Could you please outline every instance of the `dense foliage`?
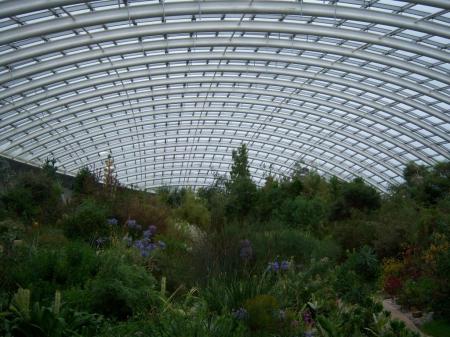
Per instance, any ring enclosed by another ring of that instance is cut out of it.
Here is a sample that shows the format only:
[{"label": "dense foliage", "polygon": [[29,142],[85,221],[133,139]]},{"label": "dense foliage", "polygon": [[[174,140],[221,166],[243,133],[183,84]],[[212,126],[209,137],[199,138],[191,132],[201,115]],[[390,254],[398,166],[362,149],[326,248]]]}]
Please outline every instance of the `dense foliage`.
[{"label": "dense foliage", "polygon": [[175,337],[203,336],[220,337],[292,337],[296,336],[383,337],[416,337],[400,322],[391,319],[380,303],[383,296],[391,296],[408,311],[434,312],[435,320],[424,325],[427,331],[445,331],[450,317],[450,163],[441,163],[431,168],[411,163],[405,167],[405,182],[383,195],[359,178],[346,182],[333,178],[326,180],[298,163],[290,177],[268,176],[264,185],[258,188],[252,180],[248,166],[248,148],[244,145],[232,152],[233,163],[229,177],[217,176],[213,185],[197,190],[162,187],[155,195],[120,187],[117,180],[83,168],[74,180],[70,196],[61,199],[62,188],[57,176],[55,162],[49,158],[40,173],[8,174],[8,182],[0,195],[0,336],[138,336]]}]

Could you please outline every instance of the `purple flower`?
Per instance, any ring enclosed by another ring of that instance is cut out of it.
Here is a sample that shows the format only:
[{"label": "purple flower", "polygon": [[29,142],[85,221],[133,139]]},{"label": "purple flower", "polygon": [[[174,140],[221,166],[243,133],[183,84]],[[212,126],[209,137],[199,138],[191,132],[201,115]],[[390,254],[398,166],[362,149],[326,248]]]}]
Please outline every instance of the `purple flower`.
[{"label": "purple flower", "polygon": [[232,315],[237,319],[242,320],[246,319],[248,314],[246,309],[241,307],[241,308],[232,311]]},{"label": "purple flower", "polygon": [[280,268],[280,266],[278,262],[279,261],[276,261],[269,263],[269,267],[268,265],[269,270],[273,271],[274,272],[278,272]]},{"label": "purple flower", "polygon": [[131,229],[136,228],[137,225],[136,220],[133,220],[129,219],[126,221],[126,225],[129,226],[127,227]]},{"label": "purple flower", "polygon": [[107,238],[103,237],[99,237],[95,242],[98,247],[103,245],[107,240]]},{"label": "purple flower", "polygon": [[107,219],[107,224],[111,226],[114,226],[118,224],[118,220],[115,218],[109,218],[111,219]]},{"label": "purple flower", "polygon": [[139,249],[140,249],[140,250],[145,248],[145,242],[142,240],[137,240],[134,242],[134,246]]},{"label": "purple flower", "polygon": [[149,228],[149,230],[152,235],[156,233],[157,229],[158,228],[154,225],[150,225]]},{"label": "purple flower", "polygon": [[280,266],[281,270],[285,271],[288,270],[290,265],[288,261],[282,261]]},{"label": "purple flower", "polygon": [[148,239],[152,236],[152,232],[150,230],[147,230],[143,231],[143,237],[147,239]]},{"label": "purple flower", "polygon": [[303,320],[306,325],[310,326],[314,325],[314,320],[310,311],[308,310],[306,310],[303,314]]}]

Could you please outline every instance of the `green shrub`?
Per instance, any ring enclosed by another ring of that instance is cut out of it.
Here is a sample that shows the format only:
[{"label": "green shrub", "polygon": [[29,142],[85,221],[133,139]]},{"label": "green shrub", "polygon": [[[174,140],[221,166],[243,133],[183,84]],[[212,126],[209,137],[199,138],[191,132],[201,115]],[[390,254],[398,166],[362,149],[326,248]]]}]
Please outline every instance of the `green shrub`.
[{"label": "green shrub", "polygon": [[340,222],[335,223],[331,230],[334,238],[338,241],[343,248],[348,250],[359,249],[365,245],[371,245],[376,237],[376,223],[362,220],[360,219],[348,219],[348,220]]},{"label": "green shrub", "polygon": [[208,229],[211,219],[209,211],[200,199],[199,200],[192,191],[189,190],[184,193],[180,207],[175,210],[175,216],[178,218],[188,222],[190,224],[195,225],[204,230]]},{"label": "green shrub", "polygon": [[159,200],[157,196],[150,195],[144,192],[127,190],[121,190],[114,201],[111,214],[113,214],[119,221],[119,223],[124,223],[129,219],[133,219],[144,228],[148,228],[151,224],[158,228],[158,233],[164,233],[166,230],[170,213],[168,207]]},{"label": "green shrub", "polygon": [[441,253],[437,260],[436,276],[437,282],[436,281],[437,289],[433,304],[433,310],[437,317],[441,317],[450,320],[450,284],[449,280],[450,270],[450,250]]},{"label": "green shrub", "polygon": [[217,277],[210,279],[205,287],[199,291],[203,299],[205,299],[209,309],[214,312],[221,313],[226,312],[230,312],[234,309],[242,307],[246,301],[254,297],[263,293],[267,293],[270,289],[271,285],[266,275],[256,275],[245,277],[226,275],[222,275]]},{"label": "green shrub", "polygon": [[376,189],[364,183],[364,181],[360,178],[356,178],[351,182],[341,184],[337,193],[337,198],[332,207],[330,215],[332,220],[342,220],[351,217],[353,209],[361,212],[366,213],[379,208],[381,204],[381,199],[379,194]]},{"label": "green shrub", "polygon": [[3,318],[3,323],[0,327],[0,333],[5,336],[30,337],[65,337],[94,336],[100,331],[104,320],[98,315],[75,311],[61,304],[61,298],[59,293],[56,293],[54,302],[48,307],[43,306],[38,302],[31,303],[30,295],[30,291],[26,289],[19,289],[13,300],[10,309],[2,314]]},{"label": "green shrub", "polygon": [[255,297],[246,301],[244,306],[247,311],[248,315],[248,323],[251,329],[255,330],[276,331],[279,321],[279,308],[278,301],[273,296],[267,295],[259,295]]},{"label": "green shrub", "polygon": [[86,287],[90,301],[89,305],[90,309],[107,317],[122,320],[126,319],[133,315],[148,309],[155,300],[154,287],[156,283],[152,275],[147,272],[144,267],[139,265],[132,259],[130,255],[118,249],[104,251],[99,257],[101,261],[99,271],[94,278],[87,283]]},{"label": "green shrub", "polygon": [[308,199],[302,196],[299,196],[294,199],[286,199],[276,212],[276,217],[282,222],[291,226],[299,227],[304,230],[311,230],[317,232],[320,226],[327,217],[328,211],[325,203],[320,199],[316,198],[312,199]]},{"label": "green shrub", "polygon": [[246,327],[240,322],[227,315],[223,315],[219,316],[215,315],[211,316],[201,315],[182,315],[176,314],[171,316],[165,315],[159,318],[148,330],[144,330],[148,336],[157,337],[227,337],[231,336],[236,337],[248,337],[249,333]]},{"label": "green shrub", "polygon": [[75,176],[73,185],[73,189],[75,193],[81,196],[90,196],[94,195],[99,191],[100,187],[99,180],[101,179],[97,175],[88,168],[84,167],[78,171],[76,176]]},{"label": "green shrub", "polygon": [[45,173],[25,173],[20,175],[15,182],[12,187],[7,190],[1,197],[3,203],[11,216],[20,218],[27,223],[31,223],[34,220],[43,223],[54,223],[57,219],[61,211],[62,204],[61,195],[62,190],[59,184]]},{"label": "green shrub", "polygon": [[245,265],[239,255],[240,241],[245,234],[244,230],[236,225],[231,224],[219,231],[215,231],[209,234],[196,239],[192,244],[192,250],[190,254],[191,258],[191,268],[192,276],[198,283],[203,284],[210,277],[224,273],[228,273],[232,274],[238,271],[242,271]]},{"label": "green shrub", "polygon": [[320,259],[326,257],[336,261],[340,256],[340,248],[332,239],[326,238],[320,240],[308,233],[293,229],[280,229],[278,230],[259,232],[255,232],[251,234],[250,239],[252,241],[256,258],[264,264],[278,256],[282,259],[290,259],[292,256],[297,263],[309,263],[311,258]]},{"label": "green shrub", "polygon": [[369,247],[365,246],[358,251],[351,253],[345,263],[338,267],[336,273],[336,279],[334,283],[334,286],[339,295],[345,300],[352,303],[364,303],[372,291],[379,271],[378,261],[374,251]]},{"label": "green shrub", "polygon": [[411,279],[406,281],[402,289],[399,294],[398,298],[398,302],[403,305],[409,308],[423,309],[427,309],[431,308],[436,288],[434,282],[431,278],[426,277],[422,277],[414,281]]},{"label": "green shrub", "polygon": [[11,219],[6,219],[0,222],[0,244],[5,252],[6,253],[12,248],[14,240],[18,240],[23,238],[25,232],[25,228],[22,223]]},{"label": "green shrub", "polygon": [[73,213],[69,214],[63,222],[63,226],[65,234],[68,238],[80,238],[89,242],[92,242],[99,237],[106,236],[109,234],[109,228],[107,224],[107,210],[101,205],[91,199],[87,199],[75,209]]},{"label": "green shrub", "polygon": [[439,337],[450,337],[450,323],[449,321],[441,320],[434,320],[424,324],[421,328],[424,332],[430,336]]},{"label": "green shrub", "polygon": [[45,301],[52,297],[56,289],[61,290],[76,286],[83,286],[86,281],[95,275],[98,269],[99,260],[94,250],[86,244],[76,242],[72,242],[58,251],[53,248],[43,248],[32,251],[24,257],[24,259],[11,270],[12,276],[16,283],[22,287],[31,289],[33,296],[36,301]]}]

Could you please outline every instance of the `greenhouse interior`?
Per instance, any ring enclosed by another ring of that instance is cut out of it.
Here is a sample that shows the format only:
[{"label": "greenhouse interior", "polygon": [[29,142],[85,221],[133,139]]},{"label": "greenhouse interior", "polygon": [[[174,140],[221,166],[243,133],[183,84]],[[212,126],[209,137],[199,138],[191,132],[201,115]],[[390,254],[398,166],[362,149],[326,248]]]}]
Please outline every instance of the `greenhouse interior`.
[{"label": "greenhouse interior", "polygon": [[0,337],[450,337],[450,0],[19,0],[0,0]]}]

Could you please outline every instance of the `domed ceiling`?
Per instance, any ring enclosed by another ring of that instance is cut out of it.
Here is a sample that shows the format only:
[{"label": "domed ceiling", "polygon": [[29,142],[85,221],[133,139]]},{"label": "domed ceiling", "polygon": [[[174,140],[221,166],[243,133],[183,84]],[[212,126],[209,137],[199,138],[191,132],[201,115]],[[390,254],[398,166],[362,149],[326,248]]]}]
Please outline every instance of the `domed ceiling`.
[{"label": "domed ceiling", "polygon": [[83,166],[101,168],[105,153],[113,156],[119,180],[125,185],[151,190],[163,185],[199,187],[210,184],[216,174],[224,174],[230,170],[232,150],[244,142],[248,147],[251,172],[256,183],[261,184],[270,172],[281,177],[289,175],[297,162],[327,177],[334,175],[346,181],[359,176],[382,191],[400,181],[404,165],[410,161],[427,165],[450,158],[450,0],[408,1],[374,0],[310,1],[138,1],[14,0],[0,2],[0,155],[39,167],[46,158],[55,158],[60,171],[73,176]]}]

